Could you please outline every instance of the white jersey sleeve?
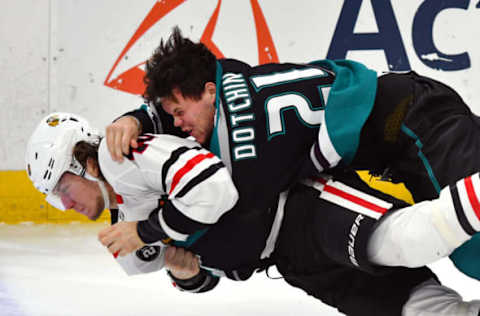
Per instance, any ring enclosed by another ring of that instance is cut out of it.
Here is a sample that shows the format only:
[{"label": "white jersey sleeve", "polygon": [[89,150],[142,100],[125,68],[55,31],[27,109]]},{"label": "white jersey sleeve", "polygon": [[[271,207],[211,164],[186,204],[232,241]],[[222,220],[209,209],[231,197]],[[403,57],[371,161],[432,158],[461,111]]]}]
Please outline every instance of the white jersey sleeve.
[{"label": "white jersey sleeve", "polygon": [[480,231],[480,205],[479,201],[480,193],[480,174],[476,173],[442,189],[439,198],[433,200],[421,202],[399,210],[383,219],[373,232],[368,244],[368,253],[370,261],[378,265],[416,267],[422,266],[433,262],[448,255]]},{"label": "white jersey sleeve", "polygon": [[[192,234],[217,222],[220,217],[234,206],[238,199],[238,193],[225,166],[218,158],[191,139],[184,139],[169,135],[160,135],[146,134],[138,138],[139,147],[133,150],[121,164],[111,159],[104,140],[100,145],[99,152],[99,160],[100,168],[107,181],[113,188],[117,195],[117,200],[121,200],[119,206],[121,211],[126,212],[142,213],[139,218],[147,219],[153,210],[151,202],[164,198],[166,202],[163,207],[157,208],[158,223],[163,231],[171,238],[175,240],[184,241]],[[150,210],[145,210],[146,204],[150,204]]]},{"label": "white jersey sleeve", "polygon": [[164,256],[165,254],[166,246],[157,246],[147,245],[125,256],[115,258],[125,272],[129,275],[143,274],[157,271],[161,270],[165,264],[165,260]]},{"label": "white jersey sleeve", "polygon": [[[144,274],[161,270],[165,264],[165,251],[167,246],[161,243],[157,245],[147,245],[122,257],[114,256],[117,262],[126,273],[128,275]],[[120,210],[113,209],[115,210],[111,210],[111,223],[113,225],[119,221],[130,221],[133,219],[123,214],[120,215]]]}]

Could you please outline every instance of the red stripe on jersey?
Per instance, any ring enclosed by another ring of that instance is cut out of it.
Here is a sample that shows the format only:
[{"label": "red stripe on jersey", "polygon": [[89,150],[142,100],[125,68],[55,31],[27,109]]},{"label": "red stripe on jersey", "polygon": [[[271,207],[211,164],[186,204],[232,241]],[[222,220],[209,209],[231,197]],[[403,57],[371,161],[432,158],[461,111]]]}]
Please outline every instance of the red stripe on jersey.
[{"label": "red stripe on jersey", "polygon": [[466,190],[470,203],[478,219],[480,219],[480,203],[475,192],[472,181],[471,176],[464,179]]},{"label": "red stripe on jersey", "polygon": [[171,194],[178,183],[180,182],[181,178],[191,170],[199,163],[205,159],[214,157],[214,153],[209,153],[207,154],[200,154],[194,157],[187,162],[182,168],[177,171],[173,178],[169,194]]},{"label": "red stripe on jersey", "polygon": [[370,202],[346,192],[334,187],[325,184],[324,188],[324,192],[325,191],[343,198],[361,206],[376,212],[383,214],[388,210],[385,208]]},{"label": "red stripe on jersey", "polygon": [[323,178],[319,177],[315,178],[314,180],[321,183],[325,185],[327,182],[327,180]]},{"label": "red stripe on jersey", "polygon": [[123,199],[121,195],[116,194],[116,200],[117,204],[123,204]]}]

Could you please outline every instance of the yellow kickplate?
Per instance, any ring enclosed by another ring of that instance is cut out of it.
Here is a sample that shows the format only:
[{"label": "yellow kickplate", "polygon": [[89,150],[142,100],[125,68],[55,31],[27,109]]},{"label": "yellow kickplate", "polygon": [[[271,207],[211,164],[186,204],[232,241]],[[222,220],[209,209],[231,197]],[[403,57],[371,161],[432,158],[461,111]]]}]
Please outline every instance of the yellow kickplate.
[{"label": "yellow kickplate", "polygon": [[402,183],[395,184],[387,181],[380,180],[380,177],[374,177],[368,174],[368,171],[359,171],[357,172],[361,179],[367,183],[371,187],[375,189],[393,196],[398,199],[400,199],[410,204],[414,204],[413,198],[410,192],[406,188],[404,184]]}]

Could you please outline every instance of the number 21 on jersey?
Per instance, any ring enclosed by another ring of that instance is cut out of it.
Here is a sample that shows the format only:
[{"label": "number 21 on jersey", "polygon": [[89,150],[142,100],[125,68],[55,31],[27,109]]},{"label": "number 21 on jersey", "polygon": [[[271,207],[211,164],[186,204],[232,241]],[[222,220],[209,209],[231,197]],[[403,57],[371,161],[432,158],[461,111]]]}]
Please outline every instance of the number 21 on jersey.
[{"label": "number 21 on jersey", "polygon": [[[268,97],[265,102],[265,107],[267,123],[267,132],[269,140],[279,135],[285,134],[286,130],[284,118],[284,112],[288,110],[294,110],[299,120],[305,125],[309,127],[317,127],[324,122],[324,111],[330,88],[329,84],[324,86],[318,86],[319,98],[321,104],[312,105],[310,100],[306,96],[299,92],[285,92]],[[271,87],[319,77],[325,77],[327,74],[320,69],[314,68],[308,68],[304,69],[295,69],[283,72],[266,75],[255,76],[250,79],[257,91],[267,87]]]}]

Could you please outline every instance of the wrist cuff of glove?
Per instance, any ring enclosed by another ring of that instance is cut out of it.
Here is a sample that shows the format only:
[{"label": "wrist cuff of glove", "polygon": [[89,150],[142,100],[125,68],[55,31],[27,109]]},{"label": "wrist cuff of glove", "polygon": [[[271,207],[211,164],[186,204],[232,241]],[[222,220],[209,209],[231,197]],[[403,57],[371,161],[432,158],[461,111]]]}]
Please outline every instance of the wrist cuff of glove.
[{"label": "wrist cuff of glove", "polygon": [[151,119],[146,111],[141,109],[138,109],[124,114],[123,116],[131,116],[135,118],[138,122],[139,124],[140,134],[147,133],[153,133],[155,132],[155,128]]},{"label": "wrist cuff of glove", "polygon": [[140,238],[144,243],[148,244],[163,240],[170,238],[163,230],[159,222],[158,215],[158,209],[152,211],[147,220],[143,220],[138,222],[137,227],[137,232]]},{"label": "wrist cuff of glove", "polygon": [[174,283],[177,288],[182,291],[192,292],[195,293],[199,293],[208,291],[212,289],[217,285],[219,281],[218,277],[213,276],[204,270],[200,270],[200,272],[195,276],[191,278],[187,279],[179,279],[174,276],[170,271],[166,271]]}]

